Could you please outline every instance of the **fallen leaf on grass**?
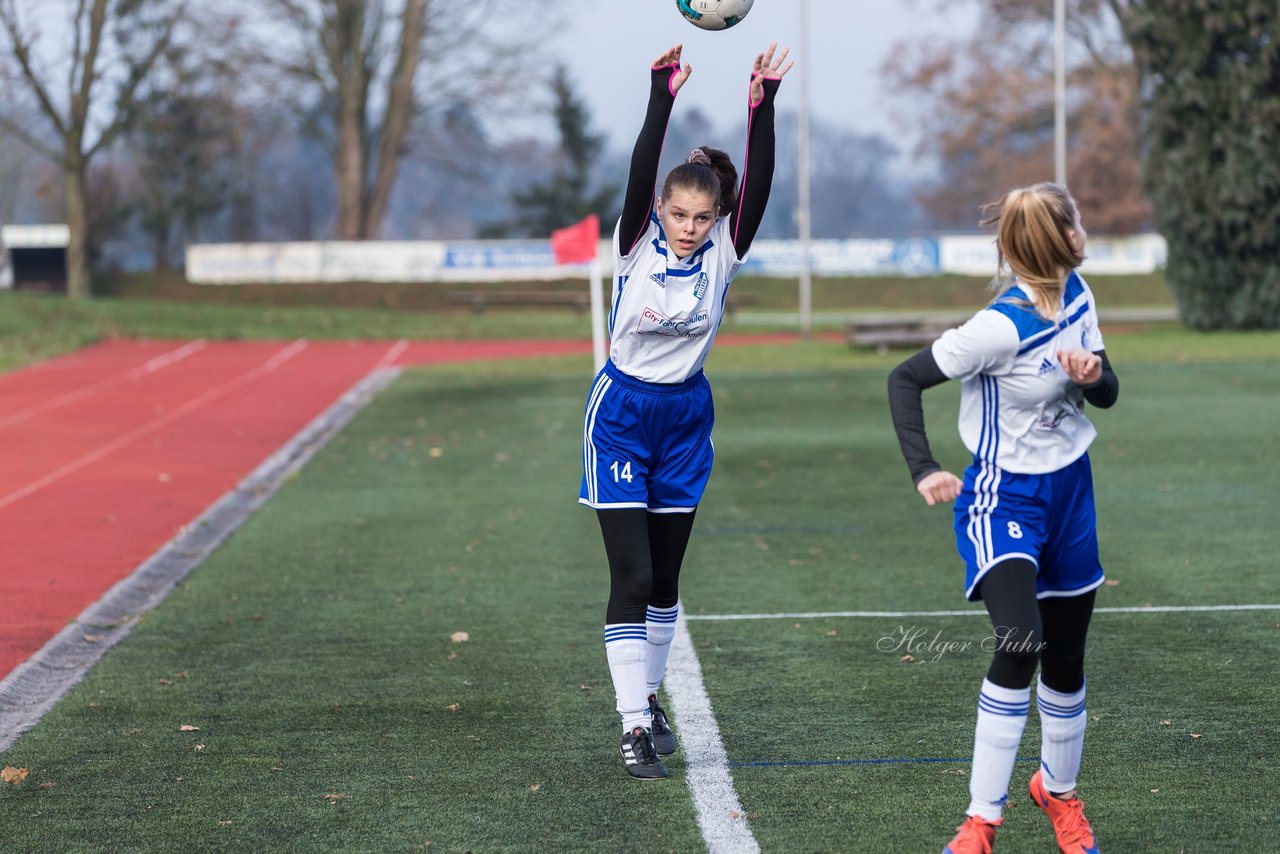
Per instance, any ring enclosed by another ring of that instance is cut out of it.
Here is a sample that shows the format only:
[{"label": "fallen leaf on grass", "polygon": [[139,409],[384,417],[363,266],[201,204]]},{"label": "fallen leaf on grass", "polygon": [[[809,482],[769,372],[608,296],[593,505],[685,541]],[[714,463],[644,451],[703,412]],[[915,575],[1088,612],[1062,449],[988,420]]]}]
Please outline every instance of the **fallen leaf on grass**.
[{"label": "fallen leaf on grass", "polygon": [[194,745],[193,749],[198,752],[204,751],[206,749],[206,745],[202,743],[197,743],[199,744]]},{"label": "fallen leaf on grass", "polygon": [[328,793],[323,796],[333,804],[336,805],[339,801],[352,798],[349,794],[333,793]]},{"label": "fallen leaf on grass", "polygon": [[180,731],[187,732],[196,732],[200,730],[200,728],[196,726],[183,724],[179,726]]},{"label": "fallen leaf on grass", "polygon": [[908,655],[904,655],[900,658],[900,662],[911,662],[915,661],[914,656]]},{"label": "fallen leaf on grass", "polygon": [[455,651],[450,651],[446,659],[451,661],[457,659],[460,655]]},{"label": "fallen leaf on grass", "polygon": [[1159,789],[1158,788],[1154,788],[1149,791],[1153,794],[1159,793]]},{"label": "fallen leaf on grass", "polygon": [[231,826],[233,822],[230,820],[219,820],[218,824],[221,827],[227,827]]},{"label": "fallen leaf on grass", "polygon": [[531,792],[537,792],[540,788],[540,784],[533,784],[529,787]]},{"label": "fallen leaf on grass", "polygon": [[468,633],[464,631],[459,631],[451,634],[450,638],[453,643],[458,644],[469,641],[470,638]]},{"label": "fallen leaf on grass", "polygon": [[1200,733],[1189,733],[1190,738],[1194,739],[1198,739],[1197,740],[1202,738],[1202,734]]},{"label": "fallen leaf on grass", "polygon": [[1161,720],[1160,723],[1161,726],[1170,726],[1171,724],[1171,720]]},{"label": "fallen leaf on grass", "polygon": [[837,630],[832,630],[826,631],[826,636],[829,637],[836,637],[837,635]]},{"label": "fallen leaf on grass", "polygon": [[0,778],[5,782],[16,786],[21,784],[29,774],[29,768],[18,768],[11,766],[5,766],[0,773]]},{"label": "fallen leaf on grass", "polygon": [[580,690],[586,692],[584,691],[589,691],[593,689],[593,686],[585,684],[580,684]]},{"label": "fallen leaf on grass", "polygon": [[456,712],[460,710],[461,706],[459,703],[451,703],[446,706],[446,709],[451,712]]}]

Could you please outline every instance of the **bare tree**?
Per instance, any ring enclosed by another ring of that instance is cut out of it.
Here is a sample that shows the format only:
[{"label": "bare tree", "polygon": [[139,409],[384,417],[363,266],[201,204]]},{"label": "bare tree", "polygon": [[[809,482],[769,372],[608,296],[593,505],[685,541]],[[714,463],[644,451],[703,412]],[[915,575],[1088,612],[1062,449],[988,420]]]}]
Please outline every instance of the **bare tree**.
[{"label": "bare tree", "polygon": [[[345,239],[375,238],[381,228],[415,121],[428,112],[446,113],[454,103],[482,101],[511,86],[512,71],[528,61],[539,34],[551,24],[551,16],[534,14],[537,9],[551,9],[550,0],[494,0],[485,4],[431,3],[427,0],[404,0],[394,9],[384,0],[269,0],[262,56],[267,63],[299,83],[309,131],[327,143],[333,161],[337,204],[336,236]],[[281,45],[278,33],[282,25],[293,35],[293,45]],[[530,21],[530,27],[515,27],[503,21]]]},{"label": "bare tree", "polygon": [[66,217],[71,237],[67,251],[68,295],[85,298],[91,294],[87,178],[90,162],[114,141],[126,125],[134,109],[139,88],[174,37],[176,28],[185,16],[186,0],[67,0],[57,6],[70,14],[63,31],[51,26],[58,39],[42,39],[42,27],[53,25],[50,3],[20,7],[17,0],[0,0],[0,31],[6,41],[0,44],[0,57],[8,60],[0,77],[6,85],[24,85],[38,103],[40,115],[52,126],[56,146],[49,144],[17,117],[0,110],[0,127],[59,164],[63,177]]},{"label": "bare tree", "polygon": [[[969,0],[982,11],[979,26],[969,42],[941,45],[930,39],[899,47],[883,70],[892,88],[912,96],[901,103],[911,105],[910,121],[922,140],[917,152],[938,162],[941,179],[922,190],[920,202],[939,226],[973,227],[979,206],[1011,187],[1052,178],[1054,113],[1053,86],[1052,3],[1028,4],[1019,0]],[[1067,17],[1072,61],[1068,68],[1068,171],[1071,187],[1091,229],[1099,233],[1128,233],[1151,225],[1152,214],[1140,178],[1138,79],[1130,50],[1111,9],[1099,0],[1069,0]]]}]

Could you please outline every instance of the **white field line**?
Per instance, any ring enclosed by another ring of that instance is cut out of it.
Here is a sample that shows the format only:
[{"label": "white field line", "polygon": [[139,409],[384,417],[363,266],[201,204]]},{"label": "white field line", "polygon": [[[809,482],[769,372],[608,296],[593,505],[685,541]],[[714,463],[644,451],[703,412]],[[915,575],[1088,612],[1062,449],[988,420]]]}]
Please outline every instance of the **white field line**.
[{"label": "white field line", "polygon": [[[912,611],[848,611],[739,614],[700,614],[681,615],[686,619],[696,621],[730,621],[787,619],[876,618],[971,616],[988,616],[984,609],[965,609],[960,610]],[[1227,604],[1223,605],[1106,607],[1095,608],[1094,613],[1136,614],[1141,613],[1195,613],[1261,611],[1280,611],[1280,604]]]},{"label": "white field line", "polygon": [[277,353],[257,367],[184,403],[160,417],[144,424],[85,455],[28,484],[0,499],[0,510],[10,505],[78,470],[97,461],[139,439],[158,430],[204,405],[270,372],[306,348],[306,341],[299,339]]},{"label": "white field line", "polygon": [[206,339],[197,339],[167,353],[152,358],[141,365],[121,374],[105,378],[97,382],[81,388],[66,392],[56,397],[28,407],[0,419],[0,429],[6,428],[52,410],[69,404],[110,388],[139,378],[182,360],[204,348],[207,344]]},{"label": "white field line", "polygon": [[734,854],[760,851],[759,846],[750,828],[729,773],[727,757],[703,681],[701,668],[683,615],[677,622],[664,681],[671,706],[676,730],[687,767],[687,781],[695,806],[699,827],[710,854]]},{"label": "white field line", "polygon": [[108,650],[125,638],[137,623],[139,616],[158,606],[178,583],[205,560],[276,492],[285,479],[300,469],[369,402],[401,373],[395,369],[382,369],[367,375],[233,488],[82,613],[0,682],[0,752],[7,750],[87,674]]}]

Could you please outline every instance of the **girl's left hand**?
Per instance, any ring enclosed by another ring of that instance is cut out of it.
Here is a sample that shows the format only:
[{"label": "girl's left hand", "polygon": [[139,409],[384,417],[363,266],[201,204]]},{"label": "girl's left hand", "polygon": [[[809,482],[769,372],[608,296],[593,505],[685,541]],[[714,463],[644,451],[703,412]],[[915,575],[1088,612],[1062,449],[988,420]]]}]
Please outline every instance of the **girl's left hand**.
[{"label": "girl's left hand", "polygon": [[777,48],[777,42],[773,42],[767,50],[756,57],[754,64],[750,89],[750,103],[754,105],[760,103],[763,99],[764,93],[762,80],[766,78],[773,79],[780,79],[790,70],[794,63],[789,61],[784,64],[790,49],[785,47],[775,60],[774,54]]},{"label": "girl's left hand", "polygon": [[1087,387],[1098,383],[1102,377],[1101,357],[1083,348],[1057,352],[1057,358],[1070,380],[1078,386]]}]

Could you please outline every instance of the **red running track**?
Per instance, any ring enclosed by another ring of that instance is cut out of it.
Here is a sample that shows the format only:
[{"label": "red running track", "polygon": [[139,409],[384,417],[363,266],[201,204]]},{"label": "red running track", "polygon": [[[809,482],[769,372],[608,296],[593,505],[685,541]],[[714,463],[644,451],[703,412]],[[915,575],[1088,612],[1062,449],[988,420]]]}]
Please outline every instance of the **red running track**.
[{"label": "red running track", "polygon": [[[587,341],[289,342],[215,342],[197,341],[112,341],[0,377],[0,610],[0,680],[218,499],[368,374],[380,367],[590,353]],[[788,335],[733,336],[720,339],[726,345],[795,341]]]},{"label": "red running track", "polygon": [[0,377],[0,602],[0,679],[36,651],[72,619],[123,578],[376,367],[590,352],[590,342],[232,342],[118,341],[99,345]]}]

